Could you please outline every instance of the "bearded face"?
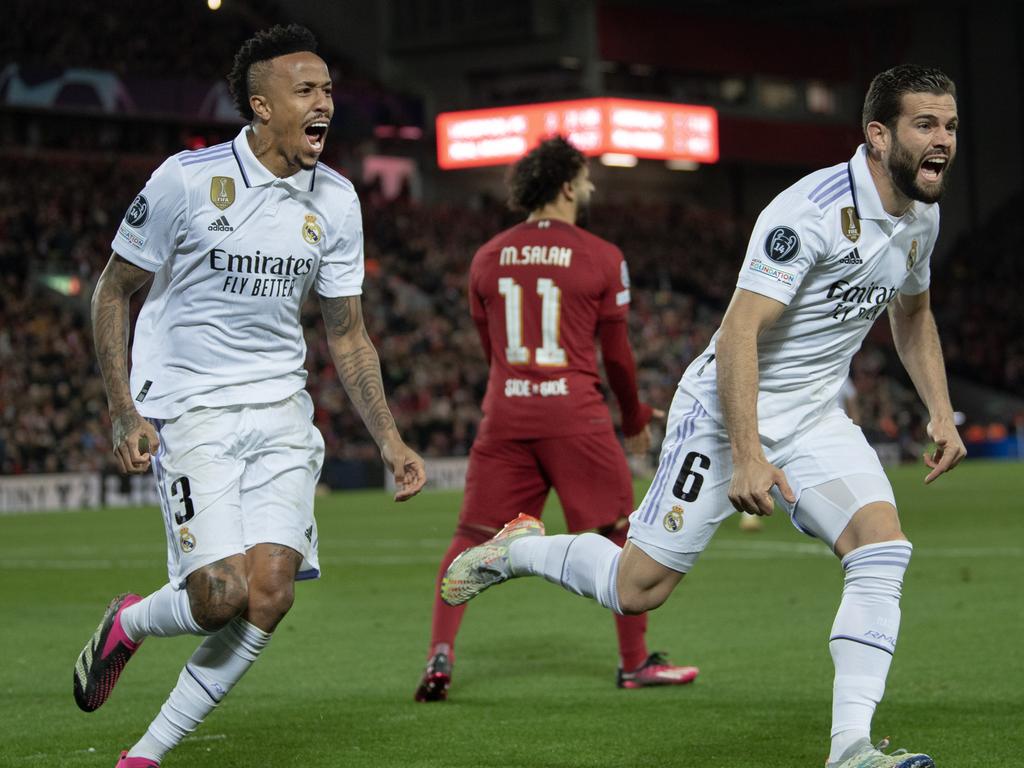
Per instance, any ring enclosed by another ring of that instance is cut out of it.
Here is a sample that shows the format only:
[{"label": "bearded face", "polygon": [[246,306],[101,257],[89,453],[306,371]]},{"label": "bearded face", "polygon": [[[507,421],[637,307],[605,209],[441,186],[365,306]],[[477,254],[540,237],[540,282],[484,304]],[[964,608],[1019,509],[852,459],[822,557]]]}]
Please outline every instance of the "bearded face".
[{"label": "bearded face", "polygon": [[930,204],[938,201],[945,191],[947,177],[956,153],[956,134],[958,123],[955,100],[948,94],[911,93],[903,95],[901,112],[890,132],[890,144],[885,163],[896,190],[907,198]]},{"label": "bearded face", "polygon": [[945,192],[948,176],[953,160],[953,153],[948,151],[935,148],[929,148],[916,153],[899,141],[898,135],[894,133],[888,164],[889,171],[895,186],[903,195],[913,200],[929,204],[939,201]]}]

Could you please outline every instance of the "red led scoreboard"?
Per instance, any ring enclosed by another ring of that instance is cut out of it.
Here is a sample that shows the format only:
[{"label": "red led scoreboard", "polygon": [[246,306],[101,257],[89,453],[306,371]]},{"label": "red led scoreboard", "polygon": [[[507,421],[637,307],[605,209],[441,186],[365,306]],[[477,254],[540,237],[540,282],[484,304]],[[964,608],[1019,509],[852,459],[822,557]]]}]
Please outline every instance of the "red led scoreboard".
[{"label": "red led scoreboard", "polygon": [[436,119],[438,162],[441,168],[448,169],[504,164],[517,160],[542,139],[555,134],[562,134],[584,153],[591,156],[616,153],[645,158],[715,163],[719,156],[717,111],[712,107],[612,98],[595,98],[488,109],[442,113]]}]

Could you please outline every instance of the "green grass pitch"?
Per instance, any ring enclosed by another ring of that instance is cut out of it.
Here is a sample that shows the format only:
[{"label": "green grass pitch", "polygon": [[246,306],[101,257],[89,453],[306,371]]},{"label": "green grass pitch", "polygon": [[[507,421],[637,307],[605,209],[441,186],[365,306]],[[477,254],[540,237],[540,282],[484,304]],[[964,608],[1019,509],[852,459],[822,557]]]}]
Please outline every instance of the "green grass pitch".
[{"label": "green grass pitch", "polygon": [[[281,766],[422,767],[719,766],[723,768],[821,766],[827,752],[832,668],[826,642],[841,588],[841,570],[823,546],[798,533],[778,514],[757,534],[744,534],[729,520],[693,572],[664,607],[650,615],[649,643],[681,663],[698,664],[702,673],[693,686],[629,691],[615,689],[616,648],[611,617],[598,606],[536,579],[522,580],[494,589],[470,605],[458,644],[454,682],[449,703],[419,705],[411,700],[427,648],[434,573],[454,525],[460,495],[437,491],[397,506],[382,491],[338,494],[318,500],[323,580],[298,585],[296,605],[261,660],[203,726],[166,759],[167,768]],[[923,465],[892,472],[904,526],[916,549],[904,587],[902,636],[873,734],[933,755],[940,767],[1024,766],[1024,595],[1024,464],[968,463],[930,487],[923,487]],[[111,700],[95,714],[78,712],[71,695],[72,664],[110,597],[120,591],[150,592],[166,580],[164,535],[159,513],[152,509],[0,517],[0,652],[0,766],[113,766],[119,750],[135,742],[161,704],[197,640],[150,638],[127,668]],[[563,530],[554,499],[546,515],[551,532]]]}]

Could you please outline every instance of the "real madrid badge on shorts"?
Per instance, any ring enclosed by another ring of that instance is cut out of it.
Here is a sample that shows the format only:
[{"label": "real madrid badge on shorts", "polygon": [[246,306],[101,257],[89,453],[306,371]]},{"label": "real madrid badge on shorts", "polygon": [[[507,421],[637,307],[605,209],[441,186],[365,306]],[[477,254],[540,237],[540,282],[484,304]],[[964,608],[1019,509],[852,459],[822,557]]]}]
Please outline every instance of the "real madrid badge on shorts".
[{"label": "real madrid badge on shorts", "polygon": [[182,527],[179,532],[179,539],[181,548],[184,553],[190,553],[195,549],[197,542],[195,536],[189,531],[188,527]]},{"label": "real madrid badge on shorts", "polygon": [[665,529],[671,533],[676,533],[682,530],[683,526],[684,512],[683,508],[678,505],[674,505],[665,515],[663,519],[663,525]]},{"label": "real madrid badge on shorts", "polygon": [[304,222],[302,226],[302,236],[305,241],[311,245],[319,245],[323,239],[324,235],[323,231],[317,220],[316,214],[306,214]]}]

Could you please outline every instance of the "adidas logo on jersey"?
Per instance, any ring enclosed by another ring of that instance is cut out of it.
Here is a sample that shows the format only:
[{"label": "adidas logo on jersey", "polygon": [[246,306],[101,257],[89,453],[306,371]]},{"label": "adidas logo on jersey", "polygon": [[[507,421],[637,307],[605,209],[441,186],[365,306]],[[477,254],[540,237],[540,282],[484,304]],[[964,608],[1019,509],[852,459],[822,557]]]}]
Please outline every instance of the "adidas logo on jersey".
[{"label": "adidas logo on jersey", "polygon": [[855,247],[853,250],[838,261],[838,263],[843,264],[859,265],[863,264],[863,261],[859,255],[858,251]]},{"label": "adidas logo on jersey", "polygon": [[234,230],[234,227],[230,225],[225,216],[221,216],[208,226],[208,231],[222,231],[226,232]]}]

